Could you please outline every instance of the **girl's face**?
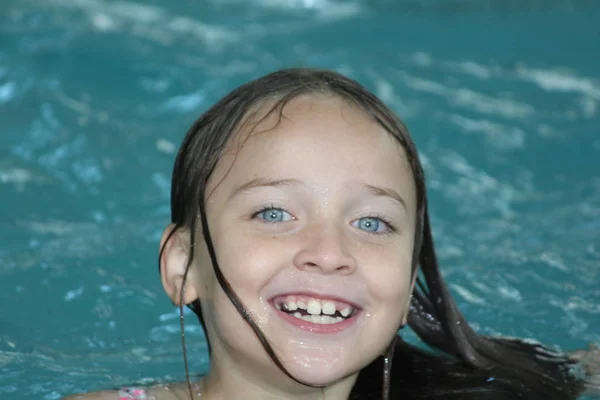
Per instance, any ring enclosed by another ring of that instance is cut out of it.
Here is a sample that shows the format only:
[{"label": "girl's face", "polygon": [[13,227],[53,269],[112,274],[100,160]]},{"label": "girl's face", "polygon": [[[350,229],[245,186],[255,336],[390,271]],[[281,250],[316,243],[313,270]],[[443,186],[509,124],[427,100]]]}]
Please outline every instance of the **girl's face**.
[{"label": "girl's face", "polygon": [[[403,149],[393,137],[356,107],[330,95],[296,98],[286,106],[280,123],[276,112],[250,132],[238,132],[210,179],[206,194],[207,219],[220,268],[233,289],[260,327],[288,371],[299,380],[314,385],[327,385],[340,380],[353,382],[357,372],[384,352],[406,316],[412,287],[411,268],[416,212],[416,198],[413,177]],[[271,361],[249,326],[237,312],[217,282],[204,242],[200,238],[191,281],[201,301],[213,353],[213,362],[250,374],[258,374],[291,384]]]}]

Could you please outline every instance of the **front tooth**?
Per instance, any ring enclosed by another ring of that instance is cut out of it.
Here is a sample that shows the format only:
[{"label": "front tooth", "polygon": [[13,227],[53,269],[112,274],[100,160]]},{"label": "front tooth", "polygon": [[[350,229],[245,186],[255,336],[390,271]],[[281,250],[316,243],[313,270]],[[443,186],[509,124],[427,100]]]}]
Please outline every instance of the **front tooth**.
[{"label": "front tooth", "polygon": [[333,323],[333,318],[327,315],[321,315],[320,318],[321,319],[320,323],[323,324],[329,324]]},{"label": "front tooth", "polygon": [[311,299],[308,303],[307,309],[306,309],[309,314],[316,315],[320,315],[321,313],[321,304],[318,300]]},{"label": "front tooth", "polygon": [[331,315],[335,314],[336,308],[334,303],[330,301],[324,301],[322,305],[322,313],[327,315]]},{"label": "front tooth", "polygon": [[340,312],[343,317],[348,317],[350,314],[351,310],[350,308],[346,308],[344,309]]},{"label": "front tooth", "polygon": [[321,323],[321,316],[319,315],[310,315],[311,321],[311,322],[316,323]]},{"label": "front tooth", "polygon": [[302,318],[302,314],[300,312],[296,312],[292,315],[294,315],[294,317],[298,318]]},{"label": "front tooth", "polygon": [[287,310],[292,311],[294,311],[298,309],[298,305],[293,301],[289,301],[291,302],[286,303]]},{"label": "front tooth", "polygon": [[301,309],[306,310],[306,308],[307,308],[305,303],[304,302],[300,300],[301,301],[297,301],[297,304],[296,302],[297,307]]}]

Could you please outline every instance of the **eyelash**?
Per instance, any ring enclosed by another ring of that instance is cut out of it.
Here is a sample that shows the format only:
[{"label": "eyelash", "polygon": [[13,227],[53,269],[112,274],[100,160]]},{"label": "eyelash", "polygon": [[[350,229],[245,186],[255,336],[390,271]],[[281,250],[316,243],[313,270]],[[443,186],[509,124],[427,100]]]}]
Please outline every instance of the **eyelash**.
[{"label": "eyelash", "polygon": [[389,229],[389,231],[377,233],[378,232],[368,232],[366,233],[377,235],[387,235],[398,232],[397,231],[397,230],[393,223],[391,222],[390,218],[384,215],[380,214],[375,214],[373,215],[365,216],[358,219],[366,218],[370,218],[377,219],[386,224]]},{"label": "eyelash", "polygon": [[273,210],[277,210],[286,211],[283,208],[275,205],[268,205],[266,206],[261,206],[257,208],[251,212],[251,219],[255,219],[260,213],[267,211]]},{"label": "eyelash", "polygon": [[[369,234],[376,235],[388,235],[397,232],[397,229],[391,221],[389,217],[381,214],[376,214],[372,215],[369,215],[358,218],[359,219],[368,218],[377,219],[384,223],[389,229],[388,231],[384,232],[375,232],[363,231]],[[256,219],[260,213],[271,210],[279,210],[287,212],[286,210],[281,207],[274,205],[268,205],[266,206],[262,206],[252,211],[251,215],[251,219]]]}]

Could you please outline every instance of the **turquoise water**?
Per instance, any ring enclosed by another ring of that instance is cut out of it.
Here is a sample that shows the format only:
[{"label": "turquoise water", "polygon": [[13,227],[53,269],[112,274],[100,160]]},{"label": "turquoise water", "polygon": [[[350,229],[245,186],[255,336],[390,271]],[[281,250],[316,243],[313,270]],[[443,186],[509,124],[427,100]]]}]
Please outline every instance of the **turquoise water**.
[{"label": "turquoise water", "polygon": [[[160,287],[156,266],[157,240],[169,217],[169,179],[176,149],[190,123],[220,96],[245,81],[284,66],[316,66],[334,68],[364,83],[395,109],[410,128],[425,161],[435,234],[444,272],[463,311],[481,333],[531,337],[565,350],[600,341],[600,32],[600,4],[583,1],[374,1],[290,0],[138,2],[95,0],[28,0],[0,4],[0,352],[0,399],[56,399],[71,392],[183,377],[177,314]],[[189,346],[192,370],[202,373],[207,367],[206,347],[198,325],[189,317]]]}]

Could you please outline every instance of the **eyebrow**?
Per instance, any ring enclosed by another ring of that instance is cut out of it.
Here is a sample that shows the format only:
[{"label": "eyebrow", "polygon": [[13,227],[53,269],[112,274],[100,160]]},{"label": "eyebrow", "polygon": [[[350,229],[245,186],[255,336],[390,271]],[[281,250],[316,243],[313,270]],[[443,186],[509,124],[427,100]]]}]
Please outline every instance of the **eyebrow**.
[{"label": "eyebrow", "polygon": [[364,187],[367,191],[376,196],[381,196],[390,198],[396,201],[402,205],[407,211],[408,209],[406,203],[402,196],[394,190],[389,188],[382,188],[366,184],[365,183]]},{"label": "eyebrow", "polygon": [[[300,185],[302,182],[296,179],[273,179],[261,177],[257,177],[241,185],[234,190],[229,197],[227,201],[240,194],[259,187],[272,187],[291,186]],[[390,188],[383,188],[367,184],[363,184],[363,188],[370,193],[376,196],[387,197],[399,203],[407,210],[408,208],[404,199],[398,192]]]},{"label": "eyebrow", "polygon": [[249,190],[261,187],[273,187],[290,186],[297,185],[301,183],[299,180],[293,179],[281,179],[275,180],[267,178],[259,177],[260,178],[255,178],[241,185],[234,190],[231,194],[228,199],[229,200],[238,195]]}]

